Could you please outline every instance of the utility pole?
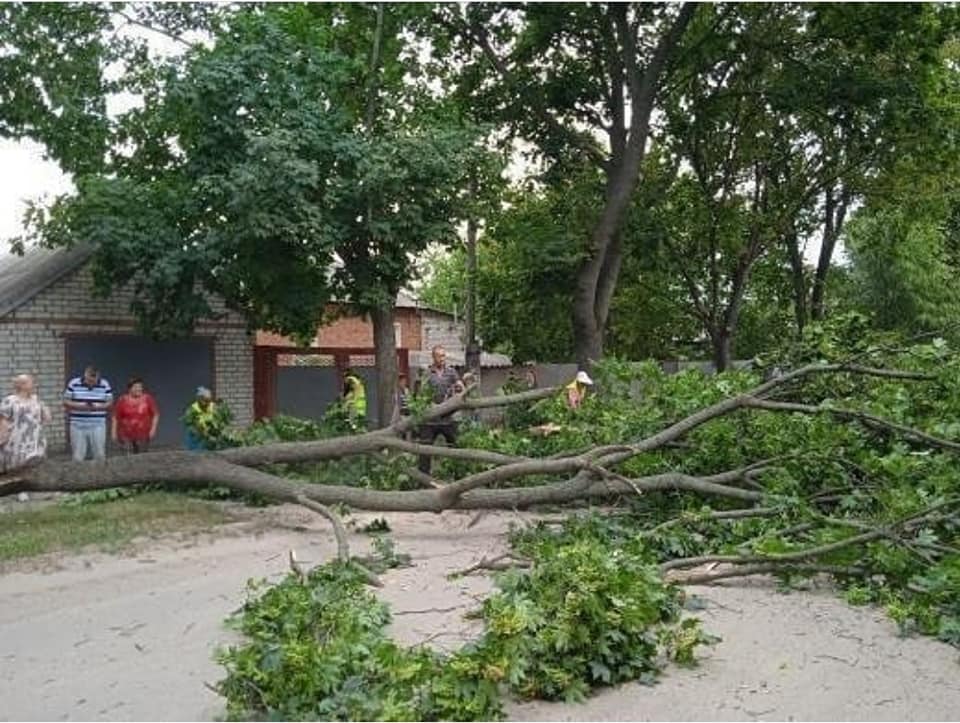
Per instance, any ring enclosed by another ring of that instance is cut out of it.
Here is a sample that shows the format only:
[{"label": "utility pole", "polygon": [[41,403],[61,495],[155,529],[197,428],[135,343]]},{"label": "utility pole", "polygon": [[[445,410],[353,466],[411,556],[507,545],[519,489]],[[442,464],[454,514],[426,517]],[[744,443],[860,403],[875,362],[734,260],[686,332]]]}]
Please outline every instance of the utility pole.
[{"label": "utility pole", "polygon": [[476,288],[477,266],[477,225],[475,219],[471,217],[467,223],[466,255],[467,261],[467,293],[465,323],[466,337],[465,362],[468,371],[472,372],[478,381],[480,377],[480,368],[481,350],[476,337]]}]

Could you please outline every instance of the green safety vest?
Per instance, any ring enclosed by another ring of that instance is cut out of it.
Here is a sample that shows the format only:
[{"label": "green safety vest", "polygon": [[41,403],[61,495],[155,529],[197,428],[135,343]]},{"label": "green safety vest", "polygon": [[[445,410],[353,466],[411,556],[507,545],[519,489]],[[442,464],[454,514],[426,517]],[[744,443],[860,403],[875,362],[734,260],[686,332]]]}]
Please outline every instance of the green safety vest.
[{"label": "green safety vest", "polygon": [[365,389],[363,383],[360,378],[354,375],[347,375],[346,380],[350,389],[345,398],[348,403],[352,404],[358,416],[362,417],[366,417],[366,406]]},{"label": "green safety vest", "polygon": [[201,433],[206,433],[212,423],[215,419],[215,403],[211,402],[205,411],[197,401],[196,401],[190,405],[188,412],[188,416],[192,421],[197,431]]}]

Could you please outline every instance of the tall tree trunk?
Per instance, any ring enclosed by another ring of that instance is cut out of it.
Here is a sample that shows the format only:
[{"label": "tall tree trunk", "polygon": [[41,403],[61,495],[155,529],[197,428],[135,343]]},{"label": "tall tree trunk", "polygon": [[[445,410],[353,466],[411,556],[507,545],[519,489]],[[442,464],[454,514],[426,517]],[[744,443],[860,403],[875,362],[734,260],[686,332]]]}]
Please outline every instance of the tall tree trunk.
[{"label": "tall tree trunk", "polygon": [[825,315],[825,307],[824,300],[826,281],[831,266],[833,253],[843,227],[850,198],[849,192],[845,189],[841,192],[838,200],[834,198],[833,189],[828,189],[826,194],[824,228],[823,237],[817,267],[813,281],[810,307],[812,320],[822,320]]},{"label": "tall tree trunk", "polygon": [[[371,312],[375,353],[377,397],[375,424],[378,428],[391,424],[396,402],[397,364],[396,339],[394,325],[394,310],[396,294],[394,290],[388,298]],[[373,136],[377,106],[378,76],[384,20],[384,3],[380,2],[375,5],[376,20],[371,51],[364,122],[368,135]],[[372,198],[367,199],[367,223],[372,223],[373,211]]]},{"label": "tall tree trunk", "polygon": [[802,339],[807,319],[807,309],[806,305],[807,293],[806,275],[798,237],[794,230],[786,238],[791,268],[794,308],[797,337]]},{"label": "tall tree trunk", "polygon": [[722,325],[711,332],[711,339],[713,350],[713,362],[717,372],[721,372],[725,371],[730,367],[732,348],[732,330]]},{"label": "tall tree trunk", "polygon": [[383,427],[392,423],[396,401],[397,363],[396,340],[394,322],[394,305],[390,303],[378,307],[371,312],[373,327],[375,353],[377,397],[376,412],[376,427]]},{"label": "tall tree trunk", "polygon": [[479,377],[481,350],[476,337],[476,308],[477,264],[477,226],[475,220],[470,218],[467,225],[466,255],[467,275],[467,291],[465,325],[466,346],[465,359],[467,369]]},{"label": "tall tree trunk", "polygon": [[630,116],[629,136],[621,152],[615,146],[605,170],[608,178],[603,209],[591,233],[587,247],[588,255],[578,271],[574,292],[573,317],[575,356],[579,368],[587,369],[602,358],[604,337],[611,299],[616,286],[621,264],[619,234],[639,177],[649,132],[650,119],[658,90],[669,56],[679,43],[696,10],[696,4],[685,2],[671,26],[662,36],[647,66],[641,70],[638,64],[635,29],[631,28],[624,5],[611,5],[611,17],[621,42],[624,76],[630,92]]}]

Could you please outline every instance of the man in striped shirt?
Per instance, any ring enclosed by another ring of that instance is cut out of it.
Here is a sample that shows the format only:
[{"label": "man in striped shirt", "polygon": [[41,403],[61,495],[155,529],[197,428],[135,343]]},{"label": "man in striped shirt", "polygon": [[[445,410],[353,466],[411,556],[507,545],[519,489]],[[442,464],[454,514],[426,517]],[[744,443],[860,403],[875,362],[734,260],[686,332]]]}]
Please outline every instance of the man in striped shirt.
[{"label": "man in striped shirt", "polygon": [[108,381],[102,378],[94,365],[86,365],[82,376],[71,379],[67,385],[63,397],[63,404],[69,418],[69,433],[74,461],[84,461],[90,452],[95,460],[103,460],[105,456],[107,417],[113,401],[112,389]]}]

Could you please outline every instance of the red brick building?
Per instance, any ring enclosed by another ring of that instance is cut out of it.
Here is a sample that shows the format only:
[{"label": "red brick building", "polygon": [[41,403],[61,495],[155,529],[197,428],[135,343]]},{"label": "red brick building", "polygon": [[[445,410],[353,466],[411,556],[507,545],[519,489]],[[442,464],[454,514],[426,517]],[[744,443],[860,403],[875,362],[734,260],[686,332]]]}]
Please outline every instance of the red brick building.
[{"label": "red brick building", "polygon": [[[354,314],[337,317],[338,308],[332,307],[327,311],[334,320],[319,328],[309,348],[299,347],[292,339],[274,333],[261,331],[257,333],[255,359],[255,410],[258,419],[280,413],[316,418],[339,394],[344,370],[352,366],[365,380],[369,398],[375,387],[374,345],[372,323],[369,318]],[[422,369],[430,365],[430,350],[437,344],[444,345],[451,364],[458,366],[464,365],[464,325],[454,315],[425,306],[410,294],[402,292],[398,295],[395,311],[395,331],[398,355],[398,368],[412,379]],[[481,366],[510,366],[510,359],[502,355],[484,353]],[[368,399],[368,411],[376,408],[373,399]]]}]

